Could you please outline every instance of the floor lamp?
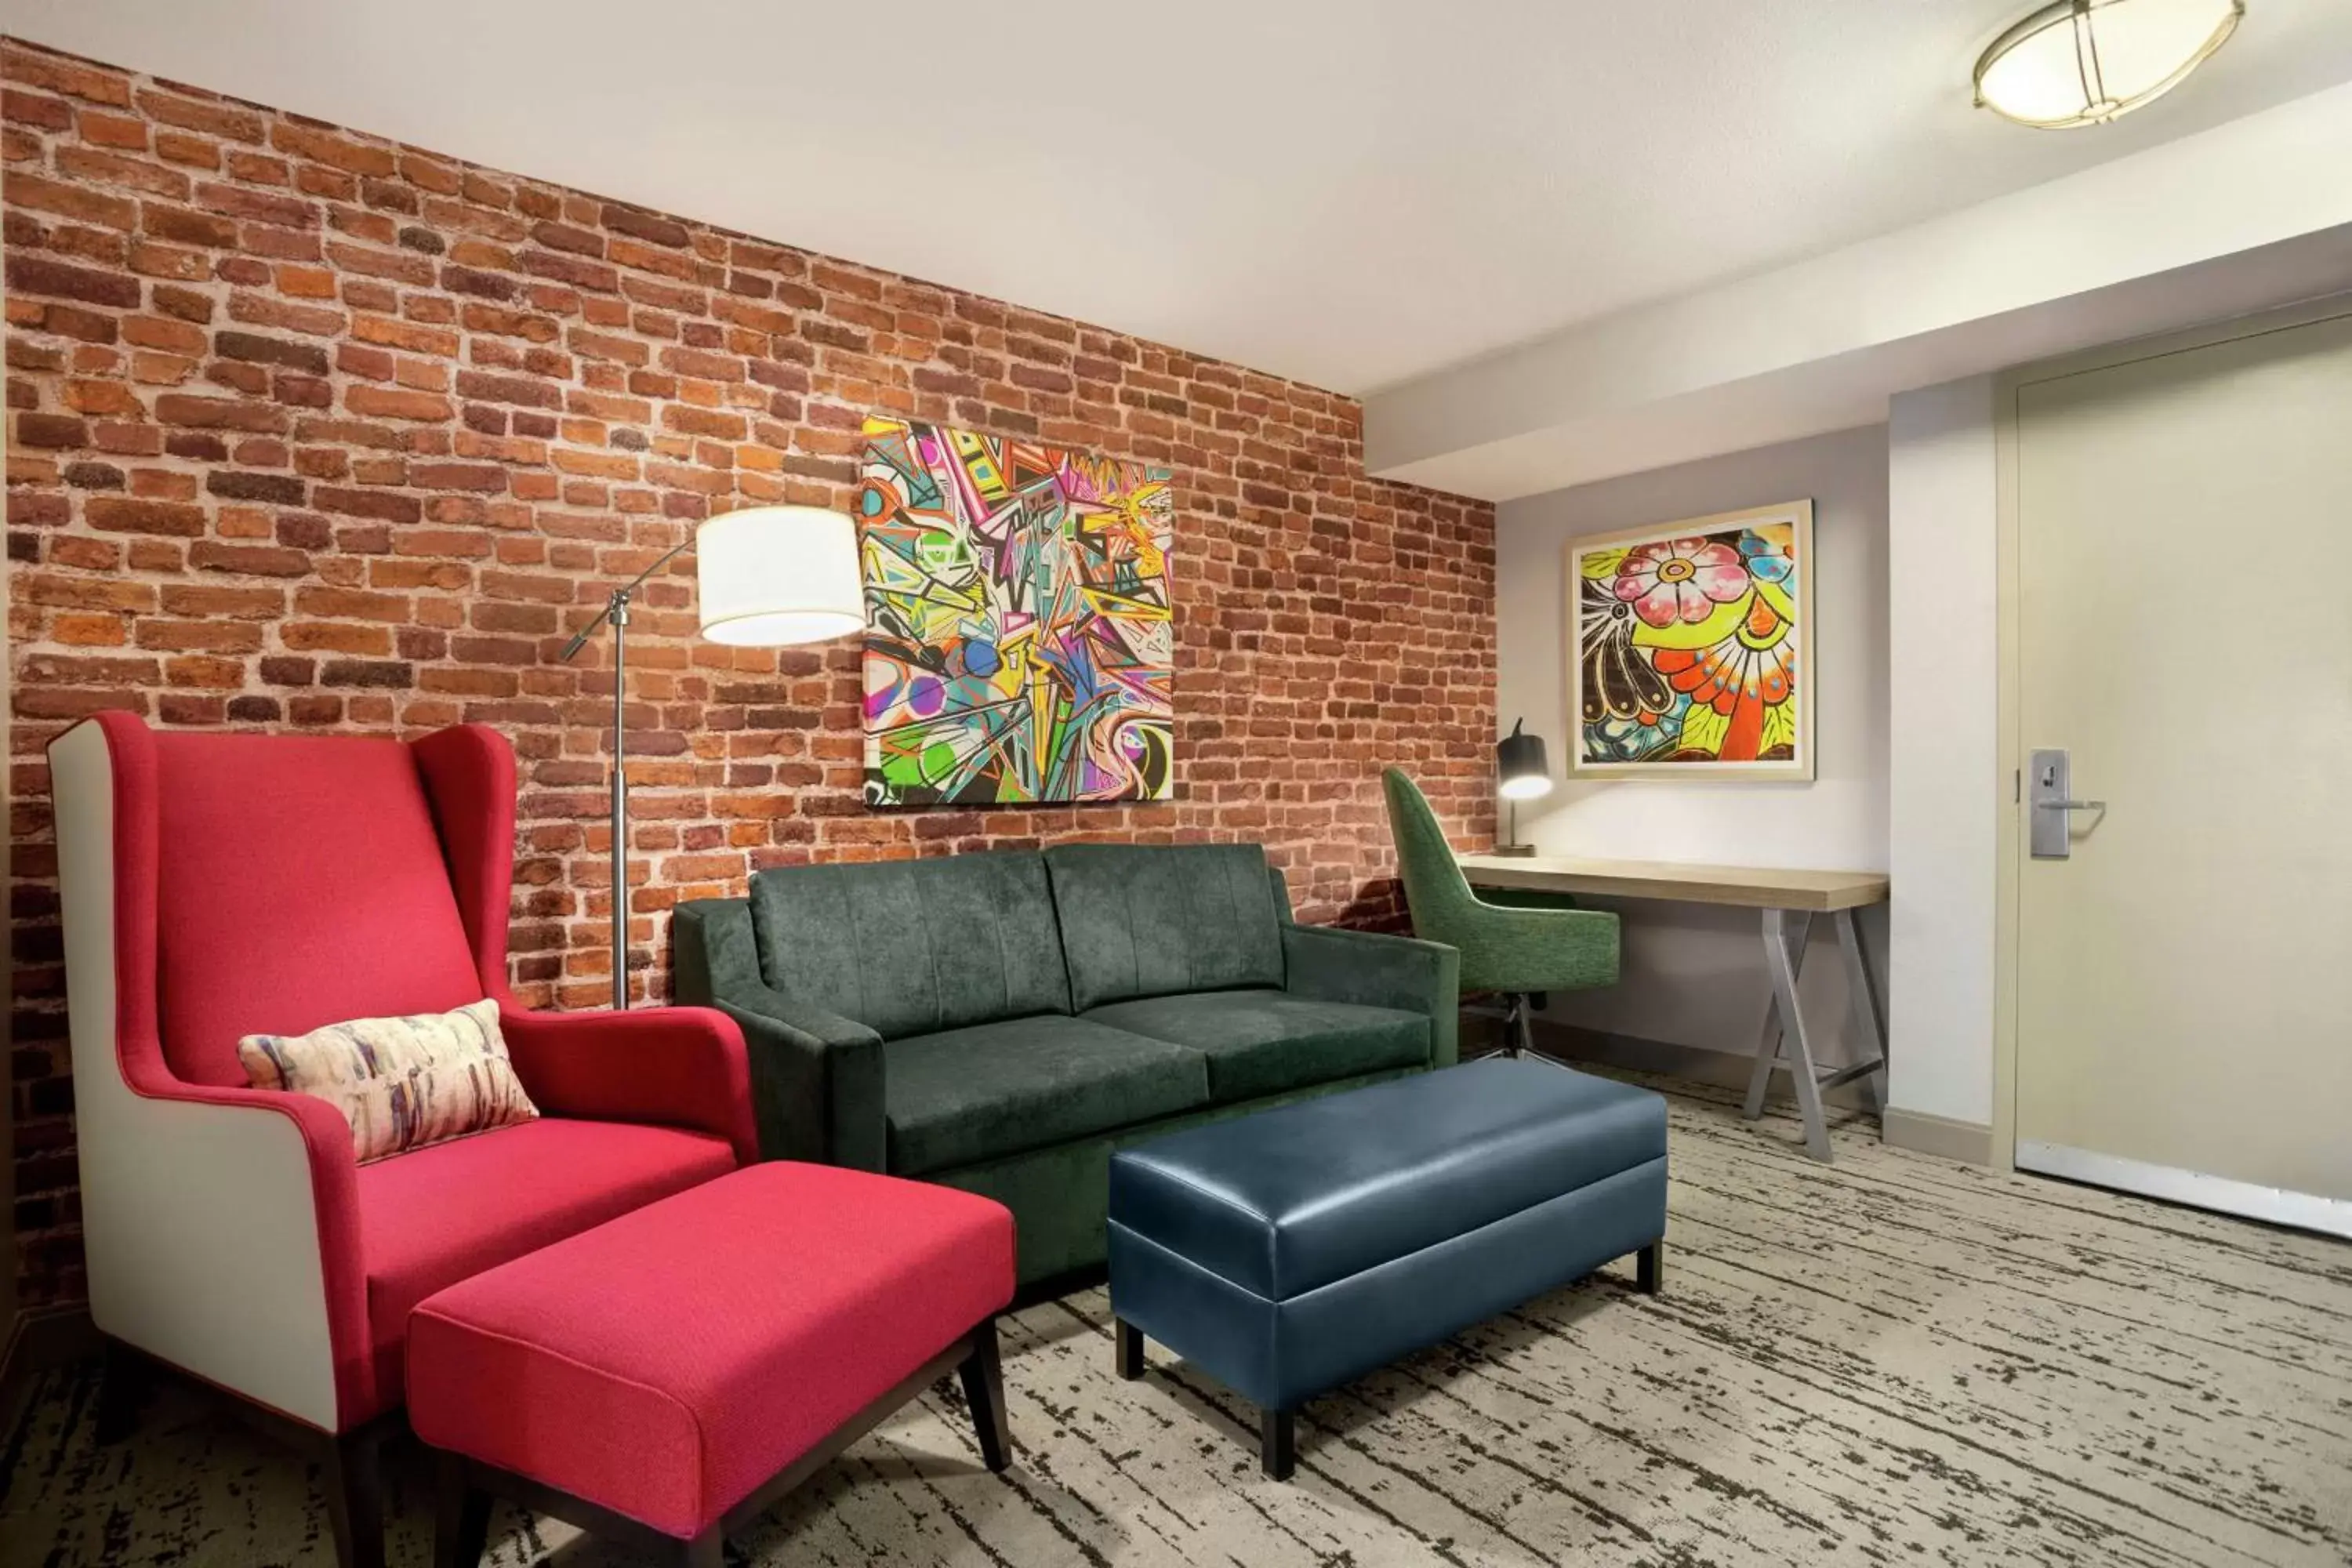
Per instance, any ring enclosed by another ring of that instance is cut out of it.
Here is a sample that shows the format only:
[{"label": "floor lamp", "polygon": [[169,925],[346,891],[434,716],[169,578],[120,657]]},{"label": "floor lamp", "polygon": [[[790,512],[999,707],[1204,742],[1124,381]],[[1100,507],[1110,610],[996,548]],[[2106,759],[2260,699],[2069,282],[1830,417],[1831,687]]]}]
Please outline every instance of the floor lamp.
[{"label": "floor lamp", "polygon": [[627,933],[631,901],[626,862],[628,826],[625,710],[626,637],[631,600],[646,580],[690,545],[696,552],[700,636],[724,645],[776,647],[827,640],[862,628],[863,607],[856,526],[846,514],[803,505],[742,509],[712,519],[609,595],[604,611],[571,638],[561,658],[570,661],[603,625],[613,628],[613,716],[610,802],[614,1007],[625,1010],[630,1005]]}]

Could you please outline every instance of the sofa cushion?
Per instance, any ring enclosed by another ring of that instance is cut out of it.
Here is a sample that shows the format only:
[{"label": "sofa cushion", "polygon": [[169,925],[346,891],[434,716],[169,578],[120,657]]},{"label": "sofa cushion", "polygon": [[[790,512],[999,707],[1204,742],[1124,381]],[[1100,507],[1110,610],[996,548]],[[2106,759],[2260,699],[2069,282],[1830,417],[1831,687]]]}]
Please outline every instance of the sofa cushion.
[{"label": "sofa cushion", "polygon": [[1045,850],[1076,1011],[1129,998],[1220,989],[1281,986],[1285,981],[1279,917],[1263,849],[1252,845],[1119,846],[1067,844]]},{"label": "sofa cushion", "polygon": [[1068,982],[1045,868],[1034,851],[992,851],[892,862],[786,868],[761,872],[751,879],[751,906],[761,964],[768,984],[790,997],[866,1025],[887,1039],[1034,1014],[1070,1012]]},{"label": "sofa cushion", "polygon": [[362,1167],[357,1172],[361,1249],[378,1388],[394,1399],[402,1386],[404,1348],[410,1310],[419,1301],[453,1283],[735,1169],[734,1152],[726,1139],[652,1125],[544,1118],[402,1154]]},{"label": "sofa cushion", "polygon": [[888,1041],[883,1046],[889,1170],[896,1174],[919,1175],[1013,1154],[1174,1114],[1209,1102],[1205,1058],[1185,1047],[1081,1019],[1047,1015]]},{"label": "sofa cushion", "polygon": [[1263,1096],[1359,1074],[1430,1062],[1431,1022],[1424,1015],[1373,1006],[1292,996],[1279,990],[1250,989],[1162,996],[1107,1005],[1085,1014],[1086,1019],[1194,1048],[1207,1058],[1210,1093],[1220,1103]]}]

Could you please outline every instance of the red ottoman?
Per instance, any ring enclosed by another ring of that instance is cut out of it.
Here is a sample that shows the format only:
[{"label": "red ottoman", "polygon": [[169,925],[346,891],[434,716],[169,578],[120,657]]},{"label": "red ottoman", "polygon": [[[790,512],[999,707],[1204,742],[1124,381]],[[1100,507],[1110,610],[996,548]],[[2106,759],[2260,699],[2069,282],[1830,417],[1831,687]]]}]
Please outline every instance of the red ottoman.
[{"label": "red ottoman", "polygon": [[417,1434],[444,1455],[437,1563],[446,1568],[479,1563],[492,1493],[590,1530],[666,1549],[688,1565],[719,1564],[722,1533],[749,1521],[948,1370],[960,1367],[988,1468],[1003,1468],[1007,1445],[993,1315],[1011,1301],[1014,1280],[1014,1222],[1003,1205],[950,1188],[821,1165],[775,1162],[744,1168],[491,1269],[428,1298],[413,1310],[408,1337],[408,1414]]}]

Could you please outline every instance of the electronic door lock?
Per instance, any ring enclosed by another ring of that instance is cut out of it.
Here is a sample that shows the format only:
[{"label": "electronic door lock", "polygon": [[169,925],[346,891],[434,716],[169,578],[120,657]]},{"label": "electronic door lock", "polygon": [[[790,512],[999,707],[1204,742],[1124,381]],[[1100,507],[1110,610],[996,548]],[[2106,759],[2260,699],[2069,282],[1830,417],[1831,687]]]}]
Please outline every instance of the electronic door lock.
[{"label": "electronic door lock", "polygon": [[2032,858],[2070,859],[2072,844],[2071,814],[2082,811],[2104,813],[2108,807],[2105,801],[2071,798],[2070,753],[2063,749],[2042,749],[2031,752],[2028,769],[2029,846]]}]

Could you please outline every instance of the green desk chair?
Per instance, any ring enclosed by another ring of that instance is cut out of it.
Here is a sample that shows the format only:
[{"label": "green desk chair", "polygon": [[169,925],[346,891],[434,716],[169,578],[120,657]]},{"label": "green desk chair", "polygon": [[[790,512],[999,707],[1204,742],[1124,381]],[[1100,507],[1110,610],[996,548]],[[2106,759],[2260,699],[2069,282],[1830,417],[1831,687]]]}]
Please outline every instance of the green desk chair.
[{"label": "green desk chair", "polygon": [[1531,1015],[1547,993],[1611,985],[1619,976],[1619,921],[1614,914],[1576,909],[1561,895],[1512,894],[1508,905],[1474,894],[1425,796],[1404,773],[1390,767],[1383,775],[1390,821],[1415,936],[1455,947],[1461,954],[1461,990],[1497,993],[1507,999],[1507,1051],[1515,1056],[1532,1049]]}]

